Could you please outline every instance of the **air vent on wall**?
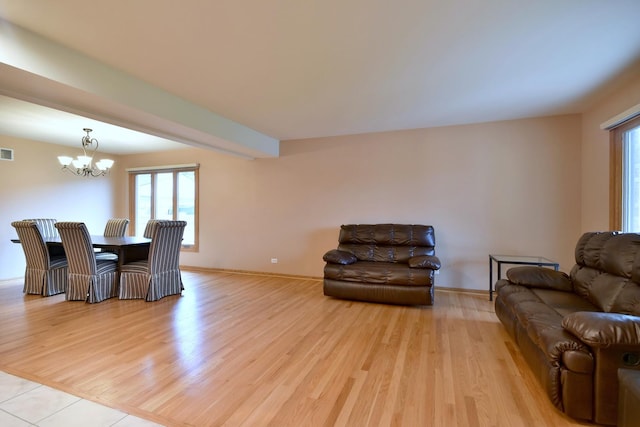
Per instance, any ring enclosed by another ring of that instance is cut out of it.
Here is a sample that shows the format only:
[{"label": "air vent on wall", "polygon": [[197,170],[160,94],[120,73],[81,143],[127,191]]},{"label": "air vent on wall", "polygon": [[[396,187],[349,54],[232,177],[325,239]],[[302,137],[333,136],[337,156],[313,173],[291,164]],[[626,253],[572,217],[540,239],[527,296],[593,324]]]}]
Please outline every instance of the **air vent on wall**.
[{"label": "air vent on wall", "polygon": [[14,156],[13,149],[4,148],[0,148],[0,160],[5,160],[12,161],[14,160]]}]

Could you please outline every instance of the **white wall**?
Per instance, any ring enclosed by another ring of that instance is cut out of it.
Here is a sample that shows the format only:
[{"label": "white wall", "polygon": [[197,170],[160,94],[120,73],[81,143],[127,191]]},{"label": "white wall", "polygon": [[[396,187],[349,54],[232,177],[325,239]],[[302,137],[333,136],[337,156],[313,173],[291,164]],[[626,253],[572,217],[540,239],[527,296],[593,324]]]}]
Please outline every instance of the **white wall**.
[{"label": "white wall", "polygon": [[[14,149],[15,161],[0,161],[0,280],[24,276],[25,260],[20,245],[11,243],[10,239],[17,236],[10,222],[26,218],[47,217],[62,220],[85,222],[92,233],[101,234],[107,219],[114,216],[115,195],[114,178],[110,177],[90,178],[80,178],[62,171],[57,160],[58,155],[77,155],[80,149],[75,150],[70,147],[42,143],[0,135],[0,147]],[[121,172],[116,158],[116,164],[113,173],[117,177]]]},{"label": "white wall", "polygon": [[[580,233],[581,119],[579,115],[563,116],[448,127],[282,142],[280,158],[249,161],[206,151],[191,150],[126,157],[122,161],[123,167],[200,162],[200,252],[182,254],[181,263],[192,266],[322,276],[324,251],[336,247],[339,225],[346,223],[373,223],[386,222],[432,224],[436,229],[437,252],[444,265],[436,283],[441,286],[472,289],[488,289],[488,253],[494,253],[548,256],[561,262],[563,269],[573,266],[573,250]],[[270,264],[271,257],[279,258],[279,264]],[[126,194],[119,205],[126,206]]]},{"label": "white wall", "polygon": [[[322,276],[322,254],[336,245],[339,224],[355,222],[395,222],[432,224],[436,227],[437,251],[444,264],[437,285],[473,289],[488,288],[488,253],[537,254],[558,260],[565,271],[573,265],[574,244],[582,232],[609,228],[609,157],[608,133],[599,129],[600,123],[636,104],[640,98],[640,76],[636,78],[604,97],[584,114],[448,127],[282,142],[280,158],[250,161],[206,151],[191,149],[118,158],[111,178],[81,179],[61,172],[55,157],[60,154],[75,154],[72,148],[0,136],[0,147],[15,149],[16,162],[0,161],[0,279],[22,276],[25,261],[20,246],[8,242],[15,234],[10,221],[37,216],[86,221],[92,232],[99,233],[109,216],[128,216],[126,167],[201,162],[201,245],[199,253],[182,253],[183,265]],[[279,264],[270,264],[271,257],[279,257]]]}]

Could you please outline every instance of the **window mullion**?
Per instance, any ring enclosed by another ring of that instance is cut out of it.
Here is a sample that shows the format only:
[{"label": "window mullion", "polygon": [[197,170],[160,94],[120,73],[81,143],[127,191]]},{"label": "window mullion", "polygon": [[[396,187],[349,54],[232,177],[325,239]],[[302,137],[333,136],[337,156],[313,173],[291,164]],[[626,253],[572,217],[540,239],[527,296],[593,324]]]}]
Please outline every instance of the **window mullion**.
[{"label": "window mullion", "polygon": [[151,206],[151,218],[156,218],[156,190],[157,192],[156,185],[156,173],[151,173],[151,202],[150,200]]},{"label": "window mullion", "polygon": [[178,187],[178,172],[174,171],[172,175],[173,181],[173,206],[172,210],[173,214],[173,220],[177,220],[178,218],[178,202],[179,198]]}]

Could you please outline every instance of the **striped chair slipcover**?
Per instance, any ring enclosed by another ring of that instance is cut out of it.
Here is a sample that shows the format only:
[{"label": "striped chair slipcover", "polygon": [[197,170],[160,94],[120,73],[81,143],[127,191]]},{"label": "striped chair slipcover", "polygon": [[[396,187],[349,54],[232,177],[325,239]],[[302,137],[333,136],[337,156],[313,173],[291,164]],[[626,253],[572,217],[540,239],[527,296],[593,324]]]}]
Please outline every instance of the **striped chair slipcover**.
[{"label": "striped chair slipcover", "polygon": [[22,221],[34,221],[38,227],[44,240],[53,239],[59,238],[59,234],[57,229],[55,227],[57,220],[50,218],[37,218],[35,219],[25,219]]},{"label": "striped chair slipcover", "polygon": [[147,223],[144,232],[143,237],[148,238],[152,238],[152,233],[153,229],[159,220],[154,219],[150,219]]},{"label": "striped chair slipcover", "polygon": [[[49,240],[56,240],[60,238],[58,231],[55,227],[56,219],[48,218],[37,218],[33,219],[25,219],[22,221],[34,221],[37,225],[40,231],[45,242]],[[57,258],[65,256],[62,246],[58,245],[48,246],[48,248],[50,257],[54,257]]]},{"label": "striped chair slipcover", "polygon": [[179,265],[179,258],[181,245],[186,221],[156,220],[151,232],[151,240],[148,259],[125,264],[120,267],[121,278],[119,299],[127,299],[144,298],[148,301],[155,301],[169,295],[181,294],[183,287]]},{"label": "striped chair slipcover", "polygon": [[[106,237],[121,237],[125,236],[126,230],[129,223],[129,219],[123,218],[112,218],[107,221],[104,231],[103,235]],[[95,249],[96,257],[97,260],[107,260],[116,261],[118,260],[118,256],[117,252],[112,251],[108,250],[104,250]]]},{"label": "striped chair slipcover", "polygon": [[105,226],[104,233],[103,235],[106,237],[121,237],[125,236],[126,230],[129,223],[129,219],[123,218],[113,218],[108,220]]},{"label": "striped chair slipcover", "polygon": [[91,237],[85,224],[80,222],[57,222],[56,226],[60,234],[69,265],[69,272],[68,287],[66,295],[66,300],[82,300],[91,303],[99,302],[118,295],[118,279],[117,262],[110,260],[97,260],[92,245]]},{"label": "striped chair slipcover", "polygon": [[42,235],[41,230],[35,221],[29,220],[16,221],[11,224],[16,230],[24,252],[26,260],[26,266],[23,292],[29,294],[40,294],[44,296],[48,296],[66,292],[68,280],[68,264],[65,256],[50,256],[47,246]]}]

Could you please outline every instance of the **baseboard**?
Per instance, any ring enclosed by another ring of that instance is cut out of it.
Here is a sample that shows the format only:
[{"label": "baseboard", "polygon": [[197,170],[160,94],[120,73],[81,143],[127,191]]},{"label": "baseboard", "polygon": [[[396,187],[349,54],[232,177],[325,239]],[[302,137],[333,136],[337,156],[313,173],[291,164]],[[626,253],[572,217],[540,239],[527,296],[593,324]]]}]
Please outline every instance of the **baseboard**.
[{"label": "baseboard", "polygon": [[[236,269],[227,269],[207,267],[191,266],[182,266],[181,264],[180,268],[185,271],[217,272],[222,273],[230,273],[248,275],[274,277],[278,277],[296,279],[307,280],[322,281],[323,277],[298,275],[281,273],[262,272]],[[486,290],[480,290],[472,289],[436,286],[435,291],[463,293],[470,294],[485,295],[489,292]]]},{"label": "baseboard", "polygon": [[182,266],[181,264],[180,269],[186,271],[216,272],[223,273],[230,273],[256,276],[277,277],[288,278],[293,279],[310,280],[321,281],[324,279],[321,277],[309,276],[280,273],[263,272],[233,269],[226,269],[206,267],[190,266]]},{"label": "baseboard", "polygon": [[480,295],[484,295],[488,297],[488,290],[469,289],[465,288],[445,287],[436,286],[435,289],[436,292],[440,291],[445,292],[452,292],[469,294]]}]

